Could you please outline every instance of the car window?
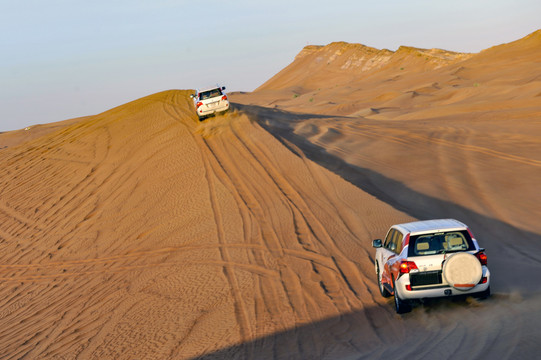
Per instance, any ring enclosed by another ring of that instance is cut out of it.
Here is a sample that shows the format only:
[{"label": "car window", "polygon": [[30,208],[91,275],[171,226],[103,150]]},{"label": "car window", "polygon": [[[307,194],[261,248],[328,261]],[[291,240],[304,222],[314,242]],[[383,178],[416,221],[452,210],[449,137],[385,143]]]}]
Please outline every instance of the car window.
[{"label": "car window", "polygon": [[410,238],[408,256],[419,256],[453,252],[474,250],[475,248],[469,234],[466,230],[461,231],[457,231],[433,233],[414,236]]},{"label": "car window", "polygon": [[386,238],[385,240],[384,247],[389,250],[397,253],[401,250],[402,240],[403,237],[401,233],[395,229],[391,229],[388,233]]},{"label": "car window", "polygon": [[201,92],[199,95],[200,100],[203,100],[215,97],[222,95],[222,93],[220,89],[218,88],[210,90]]},{"label": "car window", "polygon": [[395,229],[390,229],[390,230],[387,235],[385,239],[384,246],[384,248],[390,249],[391,245],[392,238],[396,231]]},{"label": "car window", "polygon": [[392,245],[391,244],[392,249],[391,250],[397,253],[400,253],[402,246],[402,240],[403,236],[402,236],[401,232],[397,231],[396,230],[394,236],[393,234]]}]

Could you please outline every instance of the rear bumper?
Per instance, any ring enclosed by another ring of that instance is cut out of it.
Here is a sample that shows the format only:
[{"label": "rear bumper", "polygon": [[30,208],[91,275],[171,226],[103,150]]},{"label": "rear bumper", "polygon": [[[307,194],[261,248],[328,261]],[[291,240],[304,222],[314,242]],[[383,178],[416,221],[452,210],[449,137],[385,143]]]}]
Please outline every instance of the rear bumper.
[{"label": "rear bumper", "polygon": [[206,106],[208,105],[203,105],[199,107],[196,111],[198,116],[201,117],[211,115],[217,113],[226,111],[229,109],[230,105],[228,101],[221,101],[218,105],[211,107]]},{"label": "rear bumper", "polygon": [[408,300],[428,298],[434,298],[454,296],[474,295],[486,291],[490,285],[490,272],[487,267],[483,266],[483,278],[486,278],[486,283],[478,284],[474,287],[468,290],[459,290],[452,287],[445,283],[437,286],[413,287],[409,291],[407,286],[410,285],[409,274],[403,275],[395,282],[396,290],[400,298],[404,300]]}]

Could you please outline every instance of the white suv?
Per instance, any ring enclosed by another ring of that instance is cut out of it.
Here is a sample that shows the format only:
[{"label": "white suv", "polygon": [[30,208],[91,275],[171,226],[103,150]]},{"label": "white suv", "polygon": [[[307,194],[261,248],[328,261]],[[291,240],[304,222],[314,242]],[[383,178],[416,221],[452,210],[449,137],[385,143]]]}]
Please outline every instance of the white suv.
[{"label": "white suv", "polygon": [[199,90],[194,94],[190,96],[194,101],[195,109],[200,121],[204,119],[208,116],[216,113],[225,112],[229,110],[230,106],[226,93],[224,92],[225,86],[220,87],[218,86],[216,87],[208,88],[203,90]]},{"label": "white suv", "polygon": [[420,299],[461,295],[471,295],[483,298],[490,296],[490,273],[487,267],[487,257],[469,229],[465,224],[453,219],[419,221],[394,225],[388,231],[384,242],[380,239],[373,240],[373,245],[376,249],[375,266],[379,288],[382,296],[387,297],[394,295],[396,313],[403,313],[411,310],[411,301]]}]

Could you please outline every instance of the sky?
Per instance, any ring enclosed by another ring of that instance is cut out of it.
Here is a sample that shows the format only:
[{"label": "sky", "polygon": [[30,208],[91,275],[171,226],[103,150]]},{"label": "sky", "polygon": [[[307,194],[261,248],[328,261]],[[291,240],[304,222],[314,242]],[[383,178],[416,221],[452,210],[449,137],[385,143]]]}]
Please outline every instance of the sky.
[{"label": "sky", "polygon": [[222,1],[146,0],[97,0],[91,1],[69,0],[0,0],[0,132],[89,115],[94,115],[144,96],[168,89],[192,89],[218,84],[226,86],[228,91],[252,91],[293,61],[305,45],[325,45],[334,41],[345,41],[394,51],[401,45],[465,52],[478,52],[489,47],[517,40],[541,28],[541,0],[325,0]]}]

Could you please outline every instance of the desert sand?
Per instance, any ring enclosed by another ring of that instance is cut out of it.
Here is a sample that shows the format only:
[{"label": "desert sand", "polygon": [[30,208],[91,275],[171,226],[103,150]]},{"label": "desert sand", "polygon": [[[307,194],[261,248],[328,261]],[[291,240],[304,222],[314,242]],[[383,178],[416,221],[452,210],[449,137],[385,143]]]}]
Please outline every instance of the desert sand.
[{"label": "desert sand", "polygon": [[[541,149],[541,30],[522,39],[473,54],[403,47],[394,52],[345,43],[305,47],[290,65],[253,92],[229,94],[234,107],[229,113],[198,122],[188,90],[170,90],[151,95],[95,115],[0,134],[0,359],[272,359],[445,358],[532,358],[538,354],[541,316],[541,281],[536,280],[541,268]],[[492,297],[487,300],[430,301],[401,316],[394,314],[391,300],[380,297],[374,273],[372,239],[383,237],[391,224],[429,218],[456,218],[468,224],[487,253],[492,277]]]}]

